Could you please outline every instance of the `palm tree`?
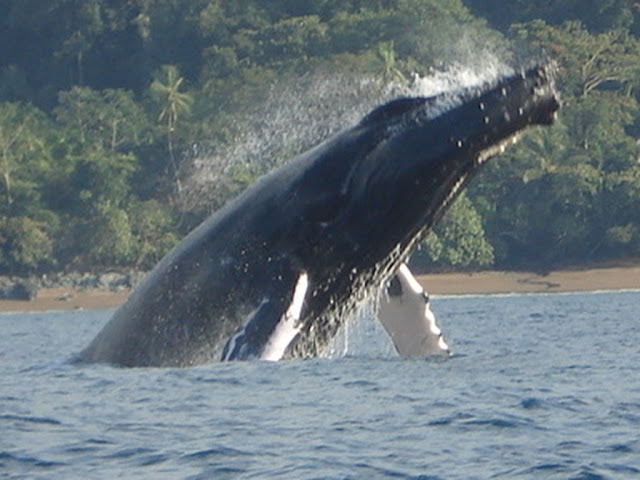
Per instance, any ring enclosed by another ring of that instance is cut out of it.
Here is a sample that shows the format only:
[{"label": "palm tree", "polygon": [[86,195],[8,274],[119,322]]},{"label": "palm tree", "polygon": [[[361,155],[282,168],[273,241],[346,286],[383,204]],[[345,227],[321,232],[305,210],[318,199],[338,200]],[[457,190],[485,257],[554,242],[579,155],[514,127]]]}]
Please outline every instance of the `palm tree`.
[{"label": "palm tree", "polygon": [[402,71],[398,67],[396,61],[396,54],[394,40],[380,43],[378,47],[378,53],[383,63],[383,77],[385,81],[403,83],[406,79]]},{"label": "palm tree", "polygon": [[193,97],[187,93],[181,92],[180,89],[184,81],[175,65],[164,65],[162,68],[160,78],[153,81],[150,87],[152,95],[162,102],[163,106],[157,120],[166,126],[167,144],[170,162],[177,190],[180,194],[182,189],[178,174],[178,169],[174,154],[173,137],[174,132],[177,127],[178,120],[181,115],[189,115],[191,111],[191,107],[193,103]]}]

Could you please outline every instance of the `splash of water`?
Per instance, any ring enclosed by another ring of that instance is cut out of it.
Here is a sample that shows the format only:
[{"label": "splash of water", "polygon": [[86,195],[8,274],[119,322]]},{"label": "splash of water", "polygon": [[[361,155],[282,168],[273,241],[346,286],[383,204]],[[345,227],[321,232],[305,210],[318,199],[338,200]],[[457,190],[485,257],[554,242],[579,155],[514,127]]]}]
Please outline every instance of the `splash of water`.
[{"label": "splash of water", "polygon": [[398,355],[388,335],[377,318],[376,313],[375,302],[366,302],[353,316],[352,321],[345,322],[331,341],[321,356],[328,358],[338,358],[347,356],[364,358],[394,357]]},{"label": "splash of water", "polygon": [[427,75],[423,76],[415,74],[412,83],[407,92],[409,94],[424,96],[432,96],[447,92],[455,93],[461,90],[493,82],[499,78],[507,75],[512,71],[506,65],[494,62],[487,62],[482,70],[476,69],[472,67],[463,65],[454,65],[443,71],[434,71]]},{"label": "splash of water", "polygon": [[315,73],[306,75],[285,84],[271,85],[267,102],[256,106],[234,126],[237,132],[231,142],[213,144],[203,141],[193,145],[185,157],[189,173],[183,182],[185,191],[183,209],[193,209],[212,202],[215,197],[232,195],[247,184],[234,185],[234,174],[244,173],[248,181],[282,164],[345,127],[355,123],[372,107],[388,96],[385,92],[386,86],[380,81],[372,77],[349,74],[337,74]]},{"label": "splash of water", "polygon": [[220,207],[220,201],[236,194],[256,177],[282,164],[337,132],[356,123],[374,107],[400,96],[432,96],[447,93],[439,103],[443,111],[460,102],[459,91],[492,82],[512,71],[496,57],[486,54],[481,65],[452,65],[442,70],[435,70],[424,76],[416,74],[406,83],[386,82],[372,76],[343,73],[314,72],[284,84],[272,85],[267,101],[257,106],[235,125],[237,132],[232,141],[225,143],[200,142],[192,145],[184,161],[188,173],[183,181],[184,189],[182,210],[192,210],[208,205]]}]

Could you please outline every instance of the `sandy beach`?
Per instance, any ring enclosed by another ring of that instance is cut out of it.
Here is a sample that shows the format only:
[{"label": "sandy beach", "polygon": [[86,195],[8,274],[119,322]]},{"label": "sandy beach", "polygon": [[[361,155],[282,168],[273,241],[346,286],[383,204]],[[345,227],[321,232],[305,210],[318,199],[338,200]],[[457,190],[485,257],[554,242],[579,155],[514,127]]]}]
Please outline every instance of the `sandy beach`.
[{"label": "sandy beach", "polygon": [[470,273],[448,273],[420,276],[419,280],[431,295],[487,294],[512,293],[553,293],[610,290],[640,289],[640,263],[633,265],[577,269],[553,271],[543,275],[530,272],[517,272],[489,271]]},{"label": "sandy beach", "polygon": [[[485,271],[470,273],[445,273],[420,275],[419,280],[431,295],[501,294],[508,293],[549,293],[633,289],[640,289],[640,262],[632,265],[553,271],[545,275],[528,272]],[[131,291],[125,290],[117,292],[102,290],[83,290],[77,291],[61,288],[41,289],[34,301],[16,301],[0,300],[0,312],[39,311],[114,308],[125,301]]]}]

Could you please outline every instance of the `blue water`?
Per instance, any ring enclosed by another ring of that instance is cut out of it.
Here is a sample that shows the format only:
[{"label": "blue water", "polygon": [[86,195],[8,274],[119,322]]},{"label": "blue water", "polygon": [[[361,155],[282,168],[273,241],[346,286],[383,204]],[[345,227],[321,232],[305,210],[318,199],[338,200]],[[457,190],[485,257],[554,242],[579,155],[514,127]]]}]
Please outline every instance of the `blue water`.
[{"label": "blue water", "polygon": [[186,369],[122,369],[105,365],[69,364],[68,359],[88,343],[110,315],[109,310],[0,315],[0,478],[123,478],[408,479],[486,479],[490,478],[591,479],[640,478],[640,291],[592,294],[435,298],[433,304],[455,355],[445,362],[397,359],[378,325],[362,320],[335,344],[338,357],[273,363],[257,362],[218,364]]}]

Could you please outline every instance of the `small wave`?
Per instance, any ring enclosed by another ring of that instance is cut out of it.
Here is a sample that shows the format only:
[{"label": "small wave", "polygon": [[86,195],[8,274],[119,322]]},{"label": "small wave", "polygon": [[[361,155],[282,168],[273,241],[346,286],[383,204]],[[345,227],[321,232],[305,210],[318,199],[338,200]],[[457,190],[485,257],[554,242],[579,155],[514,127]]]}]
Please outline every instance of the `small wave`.
[{"label": "small wave", "polygon": [[21,469],[30,470],[34,468],[44,469],[55,468],[67,465],[67,464],[58,462],[50,461],[28,456],[20,456],[3,450],[0,454],[0,470],[9,471],[20,471]]},{"label": "small wave", "polygon": [[622,465],[608,464],[604,464],[603,467],[612,472],[616,473],[617,475],[624,476],[624,478],[638,478],[638,474],[640,474],[640,469],[635,467],[631,465]]},{"label": "small wave", "polygon": [[521,407],[528,410],[531,409],[535,409],[543,407],[545,402],[542,399],[534,397],[526,397],[528,398],[523,398],[520,403]]},{"label": "small wave", "polygon": [[117,451],[103,456],[103,458],[112,459],[117,459],[130,458],[138,456],[138,455],[154,453],[154,450],[144,447],[135,447],[131,448],[127,448],[123,449]]},{"label": "small wave", "polygon": [[140,458],[136,460],[135,465],[137,466],[144,467],[161,464],[171,459],[170,455],[159,453],[153,453],[155,454],[144,455]]},{"label": "small wave", "polygon": [[52,360],[27,366],[21,369],[19,373],[26,373],[44,371],[46,372],[54,370],[63,369],[67,369],[71,364],[68,359],[56,359]]},{"label": "small wave", "polygon": [[529,467],[522,471],[518,472],[515,476],[521,476],[523,477],[531,475],[538,475],[550,476],[554,473],[563,474],[568,473],[570,470],[568,466],[561,463],[553,462],[544,462],[533,466]]},{"label": "small wave", "polygon": [[236,461],[240,458],[244,458],[247,462],[253,457],[254,453],[220,445],[216,447],[197,451],[185,454],[180,457],[181,462],[191,467],[198,465],[206,465],[203,471],[197,474],[187,477],[190,480],[195,480],[215,478],[216,479],[236,478],[250,471],[248,467],[230,465],[231,462]]},{"label": "small wave", "polygon": [[368,380],[358,379],[356,380],[352,380],[344,382],[343,385],[344,387],[355,388],[360,388],[371,389],[375,391],[379,389],[379,385],[376,383]]},{"label": "small wave", "polygon": [[248,473],[246,469],[231,467],[220,466],[220,467],[209,468],[202,472],[198,474],[191,476],[185,478],[188,480],[199,480],[220,479],[233,479],[238,478],[240,475]]},{"label": "small wave", "polygon": [[633,449],[630,445],[626,444],[612,444],[614,445],[609,445],[602,449],[603,452],[622,453],[633,453]]},{"label": "small wave", "polygon": [[251,453],[240,450],[228,447],[223,446],[219,446],[219,447],[201,450],[191,453],[184,454],[181,459],[189,461],[194,459],[207,460],[214,458],[220,457],[225,458],[233,457],[250,455]]},{"label": "small wave", "polygon": [[481,426],[486,426],[502,428],[515,428],[521,426],[522,422],[507,419],[503,418],[492,418],[488,419],[477,419],[464,422],[464,425]]},{"label": "small wave", "polygon": [[46,425],[62,425],[62,422],[55,419],[43,417],[25,416],[16,415],[10,414],[4,414],[0,416],[0,421],[12,421],[17,422],[37,424]]},{"label": "small wave", "polygon": [[609,478],[603,474],[598,473],[594,467],[590,466],[582,466],[576,476],[569,478],[577,480],[604,480]]}]

